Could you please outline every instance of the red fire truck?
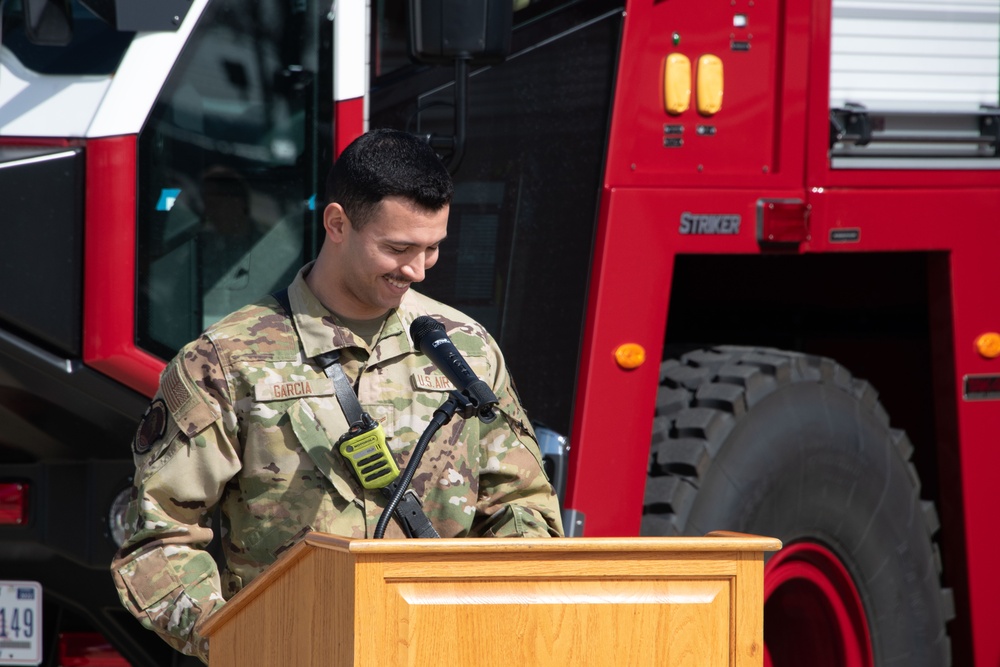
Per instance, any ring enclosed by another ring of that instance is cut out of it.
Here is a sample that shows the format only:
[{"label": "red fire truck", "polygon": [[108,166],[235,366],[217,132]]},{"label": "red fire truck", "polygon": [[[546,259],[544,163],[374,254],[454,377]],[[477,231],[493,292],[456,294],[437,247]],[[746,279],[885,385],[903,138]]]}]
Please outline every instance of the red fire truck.
[{"label": "red fire truck", "polygon": [[723,529],[780,537],[785,547],[765,564],[766,665],[996,665],[1000,658],[1000,575],[993,572],[1000,543],[989,526],[999,500],[990,477],[1000,466],[1000,298],[993,290],[992,256],[1000,245],[1000,1],[936,3],[895,0],[514,0],[512,17],[485,0],[476,33],[449,14],[473,3],[338,0],[5,0],[0,51],[0,493],[0,664],[186,665],[120,608],[106,569],[118,541],[132,466],[129,441],[167,358],[216,318],[283,285],[318,250],[323,176],[337,152],[366,128],[393,127],[424,135],[441,151],[457,179],[447,244],[422,290],[476,317],[499,339],[538,432],[572,536],[697,535]]}]

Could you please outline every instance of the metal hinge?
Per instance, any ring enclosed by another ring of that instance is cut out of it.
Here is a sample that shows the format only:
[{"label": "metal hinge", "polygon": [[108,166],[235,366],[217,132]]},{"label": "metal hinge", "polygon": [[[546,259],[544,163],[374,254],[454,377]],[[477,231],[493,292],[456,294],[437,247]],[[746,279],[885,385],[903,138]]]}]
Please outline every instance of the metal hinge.
[{"label": "metal hinge", "polygon": [[831,149],[836,143],[851,143],[857,146],[865,146],[871,141],[872,127],[867,109],[861,104],[847,102],[843,108],[835,108],[830,110],[830,145]]}]

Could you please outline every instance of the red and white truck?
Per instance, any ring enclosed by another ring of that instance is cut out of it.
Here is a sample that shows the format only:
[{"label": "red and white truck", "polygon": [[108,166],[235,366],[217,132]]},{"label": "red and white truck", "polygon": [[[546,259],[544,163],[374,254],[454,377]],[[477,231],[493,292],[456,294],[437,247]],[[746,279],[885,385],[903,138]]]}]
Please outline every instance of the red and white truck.
[{"label": "red and white truck", "polygon": [[1000,498],[994,472],[1000,469],[1000,295],[995,274],[1000,235],[1000,0],[941,3],[894,0],[515,0],[508,56],[414,59],[428,33],[410,22],[436,4],[387,0],[6,0],[0,10],[0,664],[185,665],[120,607],[106,569],[118,541],[132,465],[129,442],[166,359],[214,319],[283,285],[318,249],[323,176],[337,152],[366,128],[393,127],[426,135],[452,167],[457,184],[447,243],[423,290],[471,314],[498,338],[541,439],[573,536],[697,535],[720,528],[779,537],[785,546],[765,564],[766,665],[996,665],[1000,659],[1000,541],[991,527]]}]

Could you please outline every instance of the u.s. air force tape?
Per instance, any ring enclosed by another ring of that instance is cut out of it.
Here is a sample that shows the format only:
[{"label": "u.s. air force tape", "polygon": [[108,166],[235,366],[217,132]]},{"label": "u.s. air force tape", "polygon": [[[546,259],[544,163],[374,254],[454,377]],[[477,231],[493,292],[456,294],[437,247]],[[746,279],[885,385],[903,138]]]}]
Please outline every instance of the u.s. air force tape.
[{"label": "u.s. air force tape", "polygon": [[155,442],[162,438],[166,430],[167,420],[167,412],[166,405],[163,399],[157,399],[150,404],[139,423],[133,442],[133,450],[136,455],[143,455],[147,453]]}]

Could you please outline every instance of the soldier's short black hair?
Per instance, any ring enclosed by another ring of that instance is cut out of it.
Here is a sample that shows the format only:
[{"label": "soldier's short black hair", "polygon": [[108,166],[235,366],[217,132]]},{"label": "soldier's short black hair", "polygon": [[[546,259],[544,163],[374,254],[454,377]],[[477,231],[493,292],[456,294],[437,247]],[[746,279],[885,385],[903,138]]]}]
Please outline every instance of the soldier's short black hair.
[{"label": "soldier's short black hair", "polygon": [[383,199],[393,196],[402,197],[429,211],[436,212],[451,202],[454,190],[452,179],[444,165],[427,143],[414,135],[391,129],[376,129],[363,134],[346,147],[330,169],[326,183],[327,204],[336,202],[342,206],[356,231],[369,222],[375,209]]}]

